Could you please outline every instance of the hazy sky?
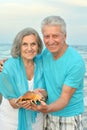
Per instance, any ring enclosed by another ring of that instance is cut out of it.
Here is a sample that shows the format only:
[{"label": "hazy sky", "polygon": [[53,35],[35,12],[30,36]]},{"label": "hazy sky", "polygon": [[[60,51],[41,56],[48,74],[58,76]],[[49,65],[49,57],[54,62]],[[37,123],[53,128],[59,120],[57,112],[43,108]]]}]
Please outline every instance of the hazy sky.
[{"label": "hazy sky", "polygon": [[44,17],[51,15],[58,15],[64,18],[66,22],[67,26],[67,43],[70,44],[79,45],[77,44],[83,45],[83,44],[87,45],[87,0],[0,0],[0,43],[12,43],[13,40],[16,34],[22,29],[28,27],[32,27],[36,29],[42,37],[40,29],[41,23]]}]

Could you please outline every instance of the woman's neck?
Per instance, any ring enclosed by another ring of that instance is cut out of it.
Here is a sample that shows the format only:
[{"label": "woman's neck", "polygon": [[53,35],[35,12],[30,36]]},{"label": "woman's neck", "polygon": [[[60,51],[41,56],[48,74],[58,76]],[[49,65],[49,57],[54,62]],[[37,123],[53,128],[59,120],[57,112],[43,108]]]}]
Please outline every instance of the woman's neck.
[{"label": "woman's neck", "polygon": [[32,68],[30,67],[34,66],[34,61],[32,60],[24,60],[25,69],[26,68]]},{"label": "woman's neck", "polygon": [[30,80],[33,78],[34,74],[34,61],[32,60],[23,60],[24,62],[25,69],[26,71],[27,79]]}]

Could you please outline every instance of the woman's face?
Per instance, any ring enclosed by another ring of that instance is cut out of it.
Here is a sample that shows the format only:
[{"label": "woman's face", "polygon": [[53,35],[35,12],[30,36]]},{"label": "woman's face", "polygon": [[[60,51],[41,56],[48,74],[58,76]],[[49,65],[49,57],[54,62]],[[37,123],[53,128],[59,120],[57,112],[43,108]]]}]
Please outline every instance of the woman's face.
[{"label": "woman's face", "polygon": [[21,57],[26,60],[33,60],[33,58],[37,55],[38,49],[38,45],[36,40],[36,36],[32,34],[30,35],[24,36],[22,40],[21,49]]}]

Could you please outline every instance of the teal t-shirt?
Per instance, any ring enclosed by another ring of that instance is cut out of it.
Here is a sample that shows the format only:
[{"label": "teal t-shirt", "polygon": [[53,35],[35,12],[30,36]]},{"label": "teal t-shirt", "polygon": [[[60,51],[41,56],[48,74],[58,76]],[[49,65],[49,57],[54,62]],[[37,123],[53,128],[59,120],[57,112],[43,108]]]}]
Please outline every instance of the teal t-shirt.
[{"label": "teal t-shirt", "polygon": [[59,59],[55,60],[53,58],[52,54],[46,49],[44,50],[43,55],[43,64],[45,80],[46,84],[46,88],[48,93],[48,104],[49,104],[56,101],[60,96],[62,91],[62,88],[64,84],[73,88],[76,88],[76,92],[75,92],[70,100],[69,104],[63,109],[59,111],[55,112],[53,112],[50,114],[57,116],[72,116],[77,115],[83,113],[84,109],[84,105],[83,96],[84,98],[83,89],[84,85],[83,84],[85,69],[85,65],[83,60],[79,53],[76,50],[69,46],[66,51]]}]

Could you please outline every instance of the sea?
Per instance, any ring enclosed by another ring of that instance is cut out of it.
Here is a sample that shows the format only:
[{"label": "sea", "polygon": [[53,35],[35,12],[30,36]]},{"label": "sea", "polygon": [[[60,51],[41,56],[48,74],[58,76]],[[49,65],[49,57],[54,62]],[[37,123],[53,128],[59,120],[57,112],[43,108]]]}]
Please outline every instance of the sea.
[{"label": "sea", "polygon": [[[84,98],[85,108],[85,112],[83,114],[83,120],[84,130],[87,130],[87,45],[72,45],[82,56],[85,62],[86,67],[86,71],[84,79]],[[6,43],[2,44],[0,42],[0,60],[2,60],[2,59],[11,57],[10,52],[11,46],[13,45],[9,44],[4,44]]]}]

